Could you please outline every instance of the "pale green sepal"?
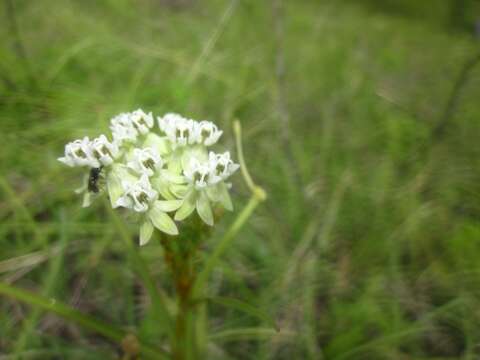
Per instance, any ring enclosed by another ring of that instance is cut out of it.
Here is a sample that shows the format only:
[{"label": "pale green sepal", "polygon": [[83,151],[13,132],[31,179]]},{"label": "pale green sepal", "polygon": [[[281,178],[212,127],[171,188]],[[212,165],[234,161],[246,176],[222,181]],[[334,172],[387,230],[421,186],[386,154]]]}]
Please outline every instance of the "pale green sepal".
[{"label": "pale green sepal", "polygon": [[151,221],[147,219],[146,219],[140,227],[140,246],[142,246],[148,243],[153,233],[154,228]]},{"label": "pale green sepal", "polygon": [[112,170],[107,173],[106,178],[106,183],[112,207],[115,208],[117,207],[117,200],[123,195],[124,191],[122,184],[122,180],[127,181],[136,179],[135,177],[128,172],[122,165],[113,165]]},{"label": "pale green sepal", "polygon": [[184,185],[172,184],[171,186],[170,184],[169,190],[178,198],[184,198],[188,195],[188,191],[190,187],[188,185]]},{"label": "pale green sepal", "polygon": [[219,202],[226,210],[231,211],[233,210],[233,206],[229,193],[227,185],[222,182],[212,187],[208,187],[206,190],[207,195],[209,199],[213,202]]},{"label": "pale green sepal", "polygon": [[174,217],[175,221],[181,221],[188,217],[194,210],[195,208],[195,194],[193,191],[185,197],[182,204],[176,213]]},{"label": "pale green sepal", "polygon": [[181,157],[181,165],[184,170],[189,168],[191,160],[194,159],[201,162],[207,162],[208,160],[208,153],[206,148],[202,145],[193,145],[193,146],[185,148]]},{"label": "pale green sepal", "polygon": [[155,201],[155,206],[161,211],[165,212],[169,212],[177,210],[182,205],[183,201],[184,200],[159,200]]},{"label": "pale green sepal", "polygon": [[183,150],[181,149],[176,149],[174,153],[169,157],[167,168],[170,173],[173,174],[181,174],[182,171],[181,154]]},{"label": "pale green sepal", "polygon": [[207,224],[211,226],[213,226],[214,222],[213,215],[210,204],[210,202],[207,196],[204,192],[201,192],[199,197],[197,198],[196,205],[197,212],[201,219]]},{"label": "pale green sepal", "polygon": [[183,175],[179,175],[171,173],[167,170],[165,170],[162,174],[162,175],[165,179],[167,181],[171,183],[178,184],[184,184],[188,181],[186,179]]},{"label": "pale green sepal", "polygon": [[121,181],[119,177],[112,171],[107,176],[106,180],[108,192],[111,204],[113,208],[117,207],[116,202],[117,204],[117,201],[122,195],[124,191],[121,185]]},{"label": "pale green sepal", "polygon": [[176,225],[174,221],[164,212],[157,206],[155,201],[148,214],[154,226],[164,233],[171,235],[178,235],[178,230]]},{"label": "pale green sepal", "polygon": [[233,204],[227,187],[225,183],[221,183],[216,187],[219,189],[217,189],[219,197],[218,199],[219,201],[225,209],[229,211],[233,211]]},{"label": "pale green sepal", "polygon": [[73,191],[77,194],[81,194],[88,190],[88,186],[89,174],[86,174],[83,179],[82,184],[82,185],[78,188]]},{"label": "pale green sepal", "polygon": [[149,147],[153,148],[157,150],[160,156],[162,156],[171,152],[171,147],[170,143],[166,137],[161,137],[151,132],[146,136],[146,138],[144,142],[143,147]]},{"label": "pale green sepal", "polygon": [[159,192],[162,196],[164,198],[168,200],[175,200],[175,196],[174,195],[169,189],[169,184],[164,178],[160,177],[155,177],[150,180],[152,184],[154,189]]},{"label": "pale green sepal", "polygon": [[82,207],[85,208],[90,206],[92,202],[92,194],[91,196],[90,192],[85,192],[83,196],[83,198]]}]

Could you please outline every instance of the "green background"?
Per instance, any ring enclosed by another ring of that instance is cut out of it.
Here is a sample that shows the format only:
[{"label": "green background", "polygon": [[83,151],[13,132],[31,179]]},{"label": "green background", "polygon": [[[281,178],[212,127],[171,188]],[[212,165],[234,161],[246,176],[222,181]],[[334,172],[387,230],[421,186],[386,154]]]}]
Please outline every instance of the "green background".
[{"label": "green background", "polygon": [[[218,149],[234,149],[233,119],[242,121],[246,159],[253,177],[268,192],[268,200],[260,206],[232,245],[211,278],[210,293],[243,300],[277,320],[280,333],[224,331],[270,325],[248,314],[216,305],[209,306],[211,334],[224,332],[208,344],[211,359],[476,359],[480,357],[480,69],[477,65],[480,41],[473,32],[480,8],[478,1],[390,1],[132,0],[2,0],[0,39],[0,280],[64,302],[100,319],[134,329],[154,344],[160,325],[151,320],[148,295],[132,269],[132,261],[102,201],[85,210],[73,190],[79,186],[83,173],[56,162],[68,140],[107,132],[111,116],[140,107],[157,115],[172,111],[194,118],[214,120],[225,132]],[[118,357],[121,351],[108,341],[54,316],[0,296],[0,358],[51,359],[105,359]],[[221,219],[205,251],[213,246],[248,199],[249,193],[239,174],[234,177],[233,200],[237,210]],[[161,286],[170,287],[159,243],[154,241],[140,250]],[[127,218],[125,222],[134,237],[138,227]]]}]

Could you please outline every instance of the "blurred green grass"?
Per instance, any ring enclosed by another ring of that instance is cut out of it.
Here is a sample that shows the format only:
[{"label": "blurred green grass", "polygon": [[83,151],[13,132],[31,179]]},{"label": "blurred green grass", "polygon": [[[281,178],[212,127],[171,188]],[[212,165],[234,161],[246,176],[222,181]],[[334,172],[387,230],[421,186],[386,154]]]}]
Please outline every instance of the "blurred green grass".
[{"label": "blurred green grass", "polygon": [[[477,359],[480,355],[480,311],[478,258],[480,254],[480,145],[479,69],[473,69],[461,90],[459,104],[449,122],[445,135],[439,138],[432,132],[442,117],[454,83],[465,62],[478,51],[478,42],[466,32],[446,26],[451,9],[447,3],[436,2],[434,16],[422,6],[396,4],[391,11],[362,3],[327,0],[286,2],[282,35],[278,35],[279,20],[270,1],[162,1],[146,0],[96,1],[14,1],[15,19],[7,12],[2,14],[7,20],[0,29],[0,141],[0,279],[63,301],[99,318],[129,327],[138,327],[145,337],[155,342],[159,326],[148,315],[149,299],[131,269],[132,261],[108,212],[101,203],[83,210],[73,191],[80,184],[80,174],[64,168],[56,160],[68,140],[107,131],[110,116],[140,107],[158,114],[173,110],[195,118],[213,119],[225,130],[224,147],[233,148],[232,122],[236,117],[242,121],[246,156],[253,175],[270,195],[235,242],[212,279],[211,294],[242,299],[277,319],[280,334],[229,333],[209,344],[212,359]],[[26,358],[106,359],[114,357],[117,349],[77,327],[52,316],[0,298],[0,354],[6,358],[15,352]],[[260,320],[216,306],[209,307],[212,331],[265,325]],[[169,287],[158,243],[140,249],[153,272]],[[247,201],[248,192],[238,176],[234,183],[236,209]],[[10,21],[16,21],[27,58],[18,55]],[[275,67],[280,55],[285,59],[285,77],[280,82]],[[234,217],[228,214],[215,232],[210,247]],[[290,126],[284,131],[284,109]],[[133,237],[136,225],[128,223]]]}]

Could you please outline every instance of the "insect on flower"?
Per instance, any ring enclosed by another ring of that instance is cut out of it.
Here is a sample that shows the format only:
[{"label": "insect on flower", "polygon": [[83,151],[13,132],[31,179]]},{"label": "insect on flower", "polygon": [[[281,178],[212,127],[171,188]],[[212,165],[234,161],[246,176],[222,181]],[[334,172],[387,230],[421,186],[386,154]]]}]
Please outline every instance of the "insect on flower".
[{"label": "insect on flower", "polygon": [[196,211],[199,217],[208,225],[214,225],[214,210],[218,205],[228,210],[234,209],[229,194],[231,184],[227,180],[240,166],[232,162],[229,151],[218,154],[207,149],[218,141],[223,132],[211,121],[198,121],[184,117],[178,114],[170,113],[158,118],[158,128],[154,128],[155,122],[152,114],[139,109],[133,112],[120,114],[111,119],[111,141],[105,134],[91,140],[87,137],[71,142],[65,146],[65,155],[58,160],[71,167],[88,167],[88,172],[85,176],[84,184],[77,192],[84,195],[83,206],[89,206],[94,199],[102,195],[107,195],[113,208],[122,207],[134,214],[140,225],[140,244],[144,245],[149,241],[155,228],[164,233],[173,236],[179,233],[176,222],[184,221]]},{"label": "insect on flower", "polygon": [[91,168],[90,171],[88,181],[88,190],[89,192],[98,193],[99,191],[98,183],[100,179],[103,166],[98,167],[100,168]]}]

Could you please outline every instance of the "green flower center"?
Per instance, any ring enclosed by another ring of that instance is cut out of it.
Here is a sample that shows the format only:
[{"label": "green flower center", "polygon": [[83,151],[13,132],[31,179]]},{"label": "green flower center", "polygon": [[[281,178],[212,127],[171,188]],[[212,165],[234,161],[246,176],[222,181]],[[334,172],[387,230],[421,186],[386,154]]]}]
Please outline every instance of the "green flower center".
[{"label": "green flower center", "polygon": [[148,203],[148,197],[146,193],[143,192],[139,194],[137,198],[140,203]]},{"label": "green flower center", "polygon": [[153,159],[148,159],[144,161],[143,164],[146,168],[149,168],[153,170],[155,169],[155,161],[154,163]]},{"label": "green flower center", "polygon": [[82,149],[78,149],[74,152],[75,154],[75,155],[82,158],[86,158],[87,157],[85,153]]}]

